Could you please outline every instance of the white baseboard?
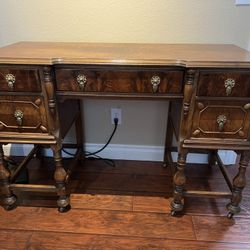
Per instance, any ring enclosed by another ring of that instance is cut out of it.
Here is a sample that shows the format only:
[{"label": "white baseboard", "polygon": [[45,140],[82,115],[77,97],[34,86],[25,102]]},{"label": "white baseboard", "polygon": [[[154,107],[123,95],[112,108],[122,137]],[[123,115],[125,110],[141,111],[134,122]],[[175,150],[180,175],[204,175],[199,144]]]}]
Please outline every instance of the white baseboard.
[{"label": "white baseboard", "polygon": [[[98,154],[100,156],[104,158],[116,159],[131,160],[156,161],[163,161],[164,147],[160,146],[134,145],[110,144],[105,150]],[[9,155],[22,156],[27,155],[32,148],[32,145],[26,144],[25,145],[19,144],[9,144],[4,147],[4,154]],[[219,153],[222,159],[225,164],[231,164],[235,163],[236,159],[236,155],[233,151],[221,150],[220,149]],[[208,159],[207,155],[199,154],[195,154],[191,153],[193,154],[188,154],[187,162],[192,163],[207,163]],[[87,151],[94,152],[100,149],[104,144],[97,144],[87,143],[85,146]],[[50,149],[45,149],[44,155],[51,157],[52,153]],[[175,162],[177,158],[177,153],[171,153]],[[62,157],[69,157],[64,152]],[[66,150],[72,153],[74,153],[74,150]]]},{"label": "white baseboard", "polygon": [[250,0],[235,0],[235,5],[250,5]]}]

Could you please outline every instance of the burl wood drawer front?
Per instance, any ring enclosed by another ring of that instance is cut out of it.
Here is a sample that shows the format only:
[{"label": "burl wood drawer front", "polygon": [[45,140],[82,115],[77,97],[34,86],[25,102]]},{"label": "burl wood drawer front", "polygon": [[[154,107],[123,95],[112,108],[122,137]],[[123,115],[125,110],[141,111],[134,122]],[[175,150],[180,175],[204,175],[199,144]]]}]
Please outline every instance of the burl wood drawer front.
[{"label": "burl wood drawer front", "polygon": [[200,71],[200,75],[199,75],[197,95],[199,96],[224,97],[250,97],[250,70],[246,71],[232,71],[228,70],[216,71],[207,71],[203,70],[205,71]]},{"label": "burl wood drawer front", "polygon": [[26,68],[12,67],[6,67],[0,66],[0,91],[20,91],[27,92],[25,91],[37,92],[41,91],[40,83],[39,78],[39,74],[37,69]]},{"label": "burl wood drawer front", "polygon": [[210,138],[226,138],[241,139],[245,139],[249,138],[250,122],[250,103],[244,102],[226,102],[204,101],[200,102],[197,100],[193,118],[192,136],[198,138],[203,138],[201,137]]},{"label": "burl wood drawer front", "polygon": [[61,91],[72,91],[95,92],[102,92],[125,93],[157,93],[162,94],[166,93],[171,94],[177,94],[182,93],[183,71],[179,70],[167,71],[168,70],[145,71],[134,71],[104,70],[86,69],[57,69],[56,72],[57,89]]},{"label": "burl wood drawer front", "polygon": [[1,96],[0,101],[0,132],[25,132],[46,133],[48,132],[46,114],[42,97],[30,97],[8,96]]}]

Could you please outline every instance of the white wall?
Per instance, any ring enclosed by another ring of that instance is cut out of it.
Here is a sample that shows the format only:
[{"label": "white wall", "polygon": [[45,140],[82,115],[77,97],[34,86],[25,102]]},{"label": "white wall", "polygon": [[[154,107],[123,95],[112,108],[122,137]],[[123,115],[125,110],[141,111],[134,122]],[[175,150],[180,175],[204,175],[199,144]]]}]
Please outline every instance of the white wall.
[{"label": "white wall", "polygon": [[90,0],[45,0],[41,1],[35,0],[0,0],[0,40],[2,45],[21,40],[64,41],[84,41],[107,42],[166,42],[170,43],[181,42],[208,43],[234,43],[246,48],[250,31],[249,23],[250,19],[250,6],[235,6],[235,0],[141,0],[137,1],[131,0]]},{"label": "white wall", "polygon": [[[110,42],[133,42],[156,43],[231,43],[236,44],[244,48],[248,48],[250,41],[250,6],[235,6],[234,0],[125,0],[45,0],[41,1],[35,0],[0,0],[0,46],[22,40],[39,41],[75,41]],[[136,101],[132,102],[120,101],[99,101],[86,100],[85,105],[85,123],[87,143],[104,143],[112,128],[110,122],[110,107],[121,107],[123,111],[123,123],[114,139],[114,143],[125,144],[163,145],[167,107],[168,103],[163,101]]]}]

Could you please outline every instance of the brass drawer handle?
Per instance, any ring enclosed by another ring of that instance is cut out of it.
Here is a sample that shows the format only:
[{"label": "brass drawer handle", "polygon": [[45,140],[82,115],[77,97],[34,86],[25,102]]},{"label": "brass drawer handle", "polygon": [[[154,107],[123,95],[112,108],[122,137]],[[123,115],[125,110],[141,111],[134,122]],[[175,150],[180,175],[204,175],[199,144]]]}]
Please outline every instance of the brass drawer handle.
[{"label": "brass drawer handle", "polygon": [[225,80],[225,85],[224,83],[226,90],[226,95],[229,96],[231,94],[232,90],[235,85],[235,80],[230,78],[229,78]]},{"label": "brass drawer handle", "polygon": [[7,81],[9,89],[13,89],[15,81],[16,80],[14,75],[12,74],[8,74],[5,76],[5,80]]},{"label": "brass drawer handle", "polygon": [[87,79],[85,75],[83,74],[79,74],[77,77],[77,82],[80,89],[83,90],[87,81]]},{"label": "brass drawer handle", "polygon": [[22,111],[20,110],[16,110],[14,114],[15,119],[16,117],[16,121],[18,125],[18,126],[22,126],[23,121],[23,117],[24,115]]},{"label": "brass drawer handle", "polygon": [[219,130],[221,133],[224,129],[224,125],[226,124],[227,120],[226,116],[224,115],[219,115],[217,118],[217,122],[219,126]]},{"label": "brass drawer handle", "polygon": [[159,85],[161,81],[160,77],[156,75],[154,76],[152,76],[151,81],[153,93],[156,93],[158,91]]}]

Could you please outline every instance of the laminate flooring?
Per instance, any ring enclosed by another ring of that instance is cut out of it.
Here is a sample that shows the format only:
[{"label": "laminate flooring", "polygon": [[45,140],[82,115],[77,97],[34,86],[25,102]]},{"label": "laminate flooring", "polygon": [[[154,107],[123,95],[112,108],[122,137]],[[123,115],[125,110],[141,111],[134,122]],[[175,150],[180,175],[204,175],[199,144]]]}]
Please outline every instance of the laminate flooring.
[{"label": "laminate flooring", "polygon": [[[18,206],[15,210],[6,212],[1,206],[0,211],[0,249],[130,249],[179,249],[184,250],[233,249],[237,250],[250,249],[250,171],[247,171],[248,184],[244,191],[244,197],[242,203],[242,212],[231,220],[226,218],[227,213],[226,206],[228,199],[191,198],[185,198],[185,211],[176,217],[170,217],[170,204],[172,193],[172,184],[169,168],[163,168],[161,163],[157,162],[127,161],[115,161],[116,166],[112,167],[101,161],[86,160],[83,164],[79,164],[74,171],[69,186],[72,193],[71,198],[72,209],[68,213],[62,214],[58,213],[56,206],[56,195],[52,193],[17,192],[18,200]],[[204,190],[227,191],[227,186],[217,166],[209,167],[205,165],[189,164],[186,169],[188,180],[188,188]],[[42,164],[34,158],[28,166],[30,183],[45,184],[53,183],[53,174],[54,168],[52,159],[46,158]],[[234,176],[237,171],[237,166],[231,165],[227,167],[230,176]],[[69,165],[67,160],[64,165]]]}]

